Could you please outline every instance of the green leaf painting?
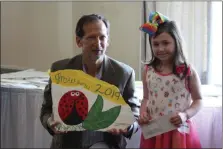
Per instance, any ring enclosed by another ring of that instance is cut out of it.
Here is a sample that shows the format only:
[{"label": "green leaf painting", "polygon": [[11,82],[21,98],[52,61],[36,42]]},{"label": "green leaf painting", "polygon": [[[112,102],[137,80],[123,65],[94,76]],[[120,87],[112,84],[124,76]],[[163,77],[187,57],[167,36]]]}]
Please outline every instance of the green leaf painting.
[{"label": "green leaf painting", "polygon": [[92,106],[90,110],[86,119],[84,120],[88,119],[88,121],[91,120],[89,121],[96,119],[98,117],[98,113],[99,115],[102,111],[103,107],[103,99],[99,94],[95,102]]},{"label": "green leaf painting", "polygon": [[84,120],[83,124],[83,128],[84,128],[88,130],[97,130],[105,128],[110,126],[116,120],[119,115],[121,110],[121,106],[117,106],[110,109],[106,111],[102,112],[103,106],[103,99],[99,94],[96,101],[93,105],[90,110],[86,119]]}]

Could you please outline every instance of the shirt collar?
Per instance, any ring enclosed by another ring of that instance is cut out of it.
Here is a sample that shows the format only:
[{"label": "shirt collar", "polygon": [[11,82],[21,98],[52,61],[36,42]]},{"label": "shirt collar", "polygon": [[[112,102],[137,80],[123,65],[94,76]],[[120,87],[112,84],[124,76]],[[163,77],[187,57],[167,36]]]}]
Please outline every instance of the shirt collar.
[{"label": "shirt collar", "polygon": [[[95,77],[99,79],[101,79],[102,75],[102,74],[103,62],[98,72]],[[84,63],[83,65],[83,70],[86,74],[87,73]]]}]

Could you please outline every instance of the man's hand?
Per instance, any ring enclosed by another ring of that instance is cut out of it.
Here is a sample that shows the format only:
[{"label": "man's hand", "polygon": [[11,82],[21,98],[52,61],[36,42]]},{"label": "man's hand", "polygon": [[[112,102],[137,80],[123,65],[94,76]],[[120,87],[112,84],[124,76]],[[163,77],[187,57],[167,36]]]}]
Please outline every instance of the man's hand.
[{"label": "man's hand", "polygon": [[56,134],[67,133],[67,131],[60,131],[56,129],[56,126],[62,124],[60,122],[56,121],[55,121],[51,118],[49,118],[48,121],[48,126],[49,126],[51,130],[54,130],[52,131]]},{"label": "man's hand", "polygon": [[178,114],[170,118],[170,122],[176,126],[176,127],[180,127],[182,123],[183,124],[187,119],[187,115],[188,114],[184,113],[178,112],[180,113],[176,113]]},{"label": "man's hand", "polygon": [[139,117],[138,122],[139,126],[140,125],[148,124],[151,119],[151,118],[147,112],[142,113]]},{"label": "man's hand", "polygon": [[108,132],[113,134],[114,135],[126,134],[127,132],[127,128],[123,130],[124,129],[117,129],[113,128],[113,129],[108,130]]}]

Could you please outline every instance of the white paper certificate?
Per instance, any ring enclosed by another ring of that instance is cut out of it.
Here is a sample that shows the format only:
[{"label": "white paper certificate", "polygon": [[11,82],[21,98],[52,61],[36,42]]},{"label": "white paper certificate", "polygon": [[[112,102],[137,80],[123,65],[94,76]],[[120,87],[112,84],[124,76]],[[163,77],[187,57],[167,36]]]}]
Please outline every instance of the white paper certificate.
[{"label": "white paper certificate", "polygon": [[170,119],[172,115],[172,114],[168,115],[164,115],[156,119],[149,121],[151,122],[147,125],[143,125],[141,129],[145,139],[149,139],[150,138],[164,133],[178,128],[175,126],[171,123],[170,124]]}]

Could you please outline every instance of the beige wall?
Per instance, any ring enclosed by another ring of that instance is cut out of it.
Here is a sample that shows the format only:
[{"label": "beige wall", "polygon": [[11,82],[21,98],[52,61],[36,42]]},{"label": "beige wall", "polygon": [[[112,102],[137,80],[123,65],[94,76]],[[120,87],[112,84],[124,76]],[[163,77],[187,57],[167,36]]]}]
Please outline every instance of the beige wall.
[{"label": "beige wall", "polygon": [[80,16],[90,13],[101,13],[109,19],[111,24],[111,42],[107,52],[108,55],[116,59],[124,62],[133,67],[136,73],[136,79],[138,79],[140,75],[140,68],[141,34],[138,29],[141,23],[142,13],[142,2],[65,2],[2,2],[1,13],[2,13],[1,20],[1,65],[5,66],[23,68],[34,68],[38,70],[45,71],[49,68],[52,62],[64,58],[71,57],[81,52],[75,44],[73,35],[76,23]]}]

